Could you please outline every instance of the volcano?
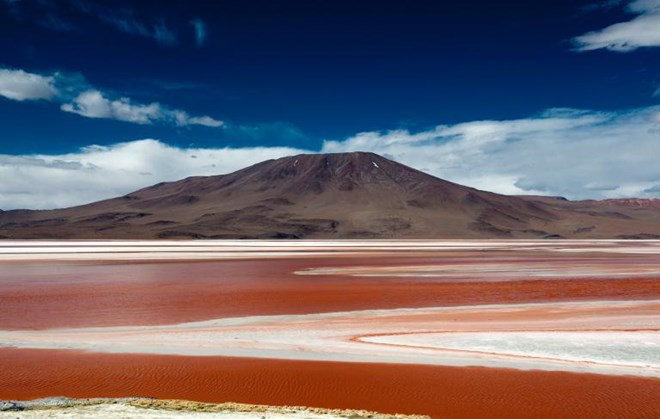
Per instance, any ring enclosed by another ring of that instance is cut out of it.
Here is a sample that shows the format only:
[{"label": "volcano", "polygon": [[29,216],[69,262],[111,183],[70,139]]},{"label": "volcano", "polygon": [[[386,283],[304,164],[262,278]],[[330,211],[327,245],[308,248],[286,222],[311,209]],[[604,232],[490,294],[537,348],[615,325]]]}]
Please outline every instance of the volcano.
[{"label": "volcano", "polygon": [[660,200],[569,201],[562,198],[530,196],[508,196],[478,190],[446,181],[372,153],[353,152],[332,154],[307,154],[265,161],[230,174],[204,177],[191,177],[175,182],[160,183],[120,197],[75,207],[45,211],[19,210],[0,212],[0,237],[8,239],[133,239],[162,238],[235,239],[300,238],[329,239],[404,238],[660,238]]}]

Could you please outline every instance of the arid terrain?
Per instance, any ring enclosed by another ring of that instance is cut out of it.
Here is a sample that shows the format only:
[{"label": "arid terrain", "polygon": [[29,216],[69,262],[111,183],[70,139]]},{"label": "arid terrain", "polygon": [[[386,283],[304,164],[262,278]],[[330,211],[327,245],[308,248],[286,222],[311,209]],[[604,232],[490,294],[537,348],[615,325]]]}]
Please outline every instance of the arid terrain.
[{"label": "arid terrain", "polygon": [[569,201],[559,197],[508,196],[477,190],[440,179],[372,153],[350,153],[301,155],[266,161],[230,174],[206,177],[192,177],[175,182],[162,183],[116,198],[71,208],[45,211],[17,210],[0,212],[0,238],[17,239],[129,239],[170,238],[187,239],[286,238],[329,239],[400,238],[497,238],[660,239],[660,200],[626,199],[595,201]]},{"label": "arid terrain", "polygon": [[427,415],[438,418],[478,418],[579,417],[583,418],[658,417],[660,396],[660,241],[487,240],[259,241],[0,241],[0,361],[0,400],[22,400],[58,396],[78,398],[151,397],[217,403],[230,402]]}]

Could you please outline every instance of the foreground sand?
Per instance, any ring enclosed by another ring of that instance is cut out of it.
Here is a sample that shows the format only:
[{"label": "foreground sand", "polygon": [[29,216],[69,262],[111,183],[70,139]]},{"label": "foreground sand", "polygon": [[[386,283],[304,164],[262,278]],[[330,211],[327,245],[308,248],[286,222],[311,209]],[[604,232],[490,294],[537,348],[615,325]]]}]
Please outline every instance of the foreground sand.
[{"label": "foreground sand", "polygon": [[426,416],[410,415],[389,415],[366,411],[327,409],[300,407],[277,407],[231,403],[215,404],[175,400],[163,400],[140,398],[114,399],[82,399],[50,398],[25,402],[15,401],[0,402],[0,418],[13,419],[18,416],[23,419],[61,419],[74,417],[81,419],[95,418],[122,419],[128,418],[143,419],[209,419],[213,418],[260,419],[267,417],[273,419],[357,419],[361,418],[378,419],[424,419]]},{"label": "foreground sand", "polygon": [[215,418],[238,419],[262,419],[266,417],[272,419],[330,419],[349,418],[349,414],[344,415],[322,414],[313,414],[303,410],[289,413],[279,412],[241,412],[223,411],[210,413],[189,411],[171,411],[136,407],[119,403],[117,404],[100,404],[88,406],[75,406],[42,410],[36,410],[20,412],[19,416],[14,412],[0,412],[0,418],[13,419],[17,418],[24,419],[63,419],[67,418],[90,419],[168,419],[210,419]]},{"label": "foreground sand", "polygon": [[454,418],[581,417],[585,418],[660,417],[660,242],[572,241],[535,242],[531,241],[384,241],[378,242],[27,242],[0,245],[0,294],[0,347],[0,399],[25,399],[62,395],[70,397],[120,397],[135,396],[276,405],[300,405],[421,414]]}]

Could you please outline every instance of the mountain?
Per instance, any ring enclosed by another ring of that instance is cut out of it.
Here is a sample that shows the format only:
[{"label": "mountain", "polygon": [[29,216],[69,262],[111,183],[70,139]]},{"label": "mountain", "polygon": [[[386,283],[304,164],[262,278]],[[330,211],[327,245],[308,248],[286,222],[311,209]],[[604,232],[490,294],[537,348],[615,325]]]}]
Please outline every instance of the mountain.
[{"label": "mountain", "polygon": [[70,208],[44,211],[18,210],[0,212],[0,237],[53,239],[76,238],[321,238],[353,239],[380,238],[660,238],[660,200],[568,201],[562,198],[531,196],[506,196],[466,187],[440,179],[372,153],[349,153],[300,155],[265,161],[230,174],[205,177],[191,177],[175,182],[160,183],[121,197]]}]

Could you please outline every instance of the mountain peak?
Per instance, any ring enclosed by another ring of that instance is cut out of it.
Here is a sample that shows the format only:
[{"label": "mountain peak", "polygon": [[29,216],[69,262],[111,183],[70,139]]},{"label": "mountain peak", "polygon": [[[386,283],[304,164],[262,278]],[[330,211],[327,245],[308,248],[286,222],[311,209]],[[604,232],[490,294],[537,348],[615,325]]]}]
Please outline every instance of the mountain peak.
[{"label": "mountain peak", "polygon": [[405,166],[387,159],[377,154],[370,152],[359,152],[326,153],[302,154],[284,157],[262,163],[263,165],[270,164],[277,168],[291,167],[301,169],[308,169],[312,168],[320,170],[328,170],[333,173],[338,174],[343,173],[347,169],[353,171],[378,169],[382,165],[395,165],[404,168]]},{"label": "mountain peak", "polygon": [[546,237],[609,238],[660,237],[660,211],[640,211],[636,202],[626,206],[612,202],[593,203],[498,195],[451,183],[370,152],[349,152],[324,154],[303,154],[265,161],[226,175],[189,177],[180,181],[157,184],[122,197],[61,210],[41,211],[8,211],[0,214],[0,237],[15,238],[376,238],[540,238]]},{"label": "mountain peak", "polygon": [[282,194],[304,195],[309,193],[320,194],[326,191],[387,190],[389,194],[396,190],[401,194],[426,182],[442,182],[446,187],[457,186],[371,152],[346,152],[348,153],[303,154],[266,161],[249,167],[240,171],[221,177],[221,184],[228,181],[241,184],[246,188],[253,190],[275,189]]}]

